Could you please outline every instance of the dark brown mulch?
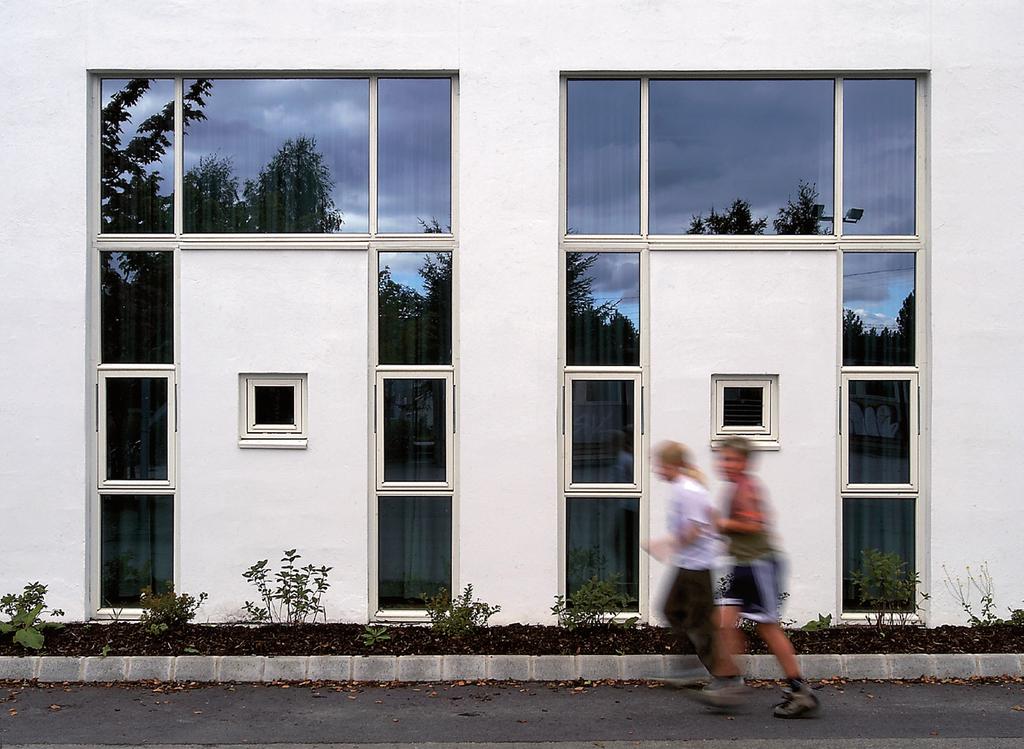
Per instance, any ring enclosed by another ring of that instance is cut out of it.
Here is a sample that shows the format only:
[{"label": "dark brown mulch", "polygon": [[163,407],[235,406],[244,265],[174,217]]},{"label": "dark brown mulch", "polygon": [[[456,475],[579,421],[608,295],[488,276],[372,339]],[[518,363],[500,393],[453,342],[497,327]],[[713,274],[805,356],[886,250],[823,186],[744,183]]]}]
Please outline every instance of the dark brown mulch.
[{"label": "dark brown mulch", "polygon": [[[325,624],[296,626],[190,625],[157,638],[146,633],[139,624],[125,623],[73,623],[60,630],[47,630],[43,655],[201,655],[458,654],[652,654],[673,652],[674,641],[668,629],[642,626],[630,630],[616,626],[570,631],[559,627],[515,624],[489,627],[464,637],[448,638],[435,635],[428,627],[408,625],[389,627],[390,639],[368,647],[360,640],[365,626],[356,624]],[[999,625],[976,628],[945,626],[939,628],[842,626],[811,632],[794,630],[789,633],[798,653],[1024,653],[1024,626]],[[27,652],[5,635],[0,641],[0,655],[23,655]],[[766,652],[756,636],[750,640],[750,653]]]}]

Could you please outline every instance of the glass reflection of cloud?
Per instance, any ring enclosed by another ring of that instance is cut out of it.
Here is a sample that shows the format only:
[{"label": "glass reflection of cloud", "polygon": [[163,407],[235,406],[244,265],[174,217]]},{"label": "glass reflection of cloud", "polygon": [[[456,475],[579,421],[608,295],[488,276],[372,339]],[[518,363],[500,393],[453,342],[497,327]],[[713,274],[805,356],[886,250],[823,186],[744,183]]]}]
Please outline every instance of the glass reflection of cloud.
[{"label": "glass reflection of cloud", "polygon": [[586,278],[591,281],[591,290],[593,294],[595,308],[610,303],[621,314],[632,322],[636,329],[640,330],[640,276],[639,257],[634,253],[597,253],[597,259],[587,272]]},{"label": "glass reflection of cloud", "polygon": [[[122,124],[121,137],[121,148],[125,147],[138,133],[138,127],[150,117],[157,114],[174,101],[174,81],[167,79],[152,79],[148,89],[129,110],[129,119]],[[160,184],[158,194],[168,196],[173,193],[174,183],[174,141],[173,132],[168,132],[167,136],[170,144],[160,161],[145,167],[148,173],[159,172],[163,178]],[[102,106],[109,104],[115,94],[124,89],[133,79],[102,79],[101,84],[101,96]]]},{"label": "glass reflection of cloud", "polygon": [[843,263],[843,307],[857,313],[867,327],[876,329],[895,328],[897,316],[906,298],[915,288],[915,259],[913,253],[846,253]]},{"label": "glass reflection of cloud", "polygon": [[379,271],[383,271],[387,267],[390,271],[391,276],[394,281],[413,290],[422,295],[426,295],[426,288],[424,280],[419,272],[428,258],[436,253],[400,252],[380,252],[379,257]]}]

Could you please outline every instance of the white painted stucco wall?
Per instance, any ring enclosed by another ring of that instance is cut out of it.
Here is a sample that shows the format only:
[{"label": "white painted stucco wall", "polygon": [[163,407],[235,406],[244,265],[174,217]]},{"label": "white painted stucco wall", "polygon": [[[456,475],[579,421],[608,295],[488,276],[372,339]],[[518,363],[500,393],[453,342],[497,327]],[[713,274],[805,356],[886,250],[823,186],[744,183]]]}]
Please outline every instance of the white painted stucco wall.
[{"label": "white painted stucco wall", "polygon": [[[51,586],[51,602],[76,619],[86,614],[86,512],[93,375],[87,348],[86,97],[89,70],[449,70],[459,72],[460,294],[459,424],[460,580],[503,609],[499,619],[543,621],[557,586],[558,79],[560,71],[928,71],[930,188],[930,421],[929,562],[932,623],[959,620],[960,613],[941,585],[942,569],[989,561],[1001,607],[1024,599],[1019,488],[1024,482],[1015,377],[1024,364],[1021,321],[1014,304],[1022,274],[1021,140],[1024,9],[1010,0],[979,5],[937,0],[845,2],[483,2],[217,3],[37,2],[14,0],[1,6],[0,285],[0,592],[38,578]],[[210,591],[209,617],[226,617],[244,598],[240,569],[288,543],[301,546],[309,559],[336,565],[331,616],[357,619],[366,615],[366,259],[349,253],[183,252],[181,256],[181,360],[180,575],[184,589]],[[794,563],[793,618],[835,608],[835,257],[829,254],[653,254],[651,316],[653,438],[672,435],[695,442],[707,432],[708,375],[733,367],[781,373],[783,449],[762,461]],[[311,437],[307,452],[240,451],[234,442],[237,372],[264,366],[310,373]],[[759,334],[732,346],[709,330],[710,323],[742,328],[749,310],[720,311],[718,287],[687,287],[683,274],[719,263],[760,269],[754,290],[776,304],[755,316]],[[252,290],[276,296],[274,305],[252,305]],[[777,330],[768,324],[794,315],[801,324]],[[660,522],[661,495],[652,496],[653,522]]]}]

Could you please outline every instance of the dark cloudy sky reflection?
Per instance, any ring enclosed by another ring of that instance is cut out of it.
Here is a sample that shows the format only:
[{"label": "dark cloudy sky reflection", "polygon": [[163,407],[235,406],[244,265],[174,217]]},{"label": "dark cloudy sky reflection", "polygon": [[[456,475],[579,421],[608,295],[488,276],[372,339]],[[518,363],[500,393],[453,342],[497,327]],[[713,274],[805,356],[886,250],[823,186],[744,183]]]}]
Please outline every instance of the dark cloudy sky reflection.
[{"label": "dark cloudy sky reflection", "polygon": [[[122,125],[121,138],[121,148],[125,147],[137,133],[138,126],[151,116],[158,113],[168,104],[174,102],[174,81],[169,79],[155,79],[150,81],[150,87],[140,98],[136,105],[129,109],[130,119]],[[167,132],[167,137],[171,144],[160,161],[146,167],[148,174],[158,171],[163,178],[159,190],[159,195],[168,196],[173,193],[174,181],[174,132]],[[124,89],[131,79],[103,79],[101,83],[101,92],[102,106],[108,105],[114,94]]]},{"label": "dark cloudy sky reflection", "polygon": [[612,303],[620,313],[632,322],[636,330],[640,331],[640,262],[638,253],[604,253],[595,253],[598,259],[591,265],[585,276],[591,283],[595,307],[599,307],[606,303]]},{"label": "dark cloudy sky reflection", "polygon": [[830,80],[651,80],[650,89],[650,234],[685,234],[694,215],[725,211],[736,198],[749,202],[754,219],[768,217],[767,233],[773,233],[772,220],[790,197],[795,199],[800,181],[815,184],[827,216],[832,214],[834,82]]},{"label": "dark cloudy sky reflection", "polygon": [[873,234],[910,235],[915,234],[915,133],[916,111],[915,81],[911,79],[895,80],[847,80],[843,84],[844,143],[843,190],[845,207],[861,207],[865,213],[859,222],[844,224],[843,233],[860,235]]},{"label": "dark cloudy sky reflection", "polygon": [[864,321],[865,327],[879,330],[885,328],[896,330],[896,318],[905,299],[915,288],[915,253],[873,253],[847,252],[843,258],[843,308],[852,310]]},{"label": "dark cloudy sky reflection", "polygon": [[[206,156],[230,157],[241,188],[246,179],[254,179],[287,140],[303,136],[314,138],[335,183],[332,193],[336,208],[342,212],[345,232],[368,233],[369,149],[369,81],[365,79],[215,79],[204,110],[207,119],[192,123],[184,138],[184,165],[186,172]],[[193,81],[185,80],[184,86],[187,91]]]},{"label": "dark cloudy sky reflection", "polygon": [[378,84],[378,191],[378,233],[419,233],[424,230],[419,220],[429,223],[435,218],[444,232],[450,231],[451,220],[451,79],[412,78],[408,79],[379,79]]}]

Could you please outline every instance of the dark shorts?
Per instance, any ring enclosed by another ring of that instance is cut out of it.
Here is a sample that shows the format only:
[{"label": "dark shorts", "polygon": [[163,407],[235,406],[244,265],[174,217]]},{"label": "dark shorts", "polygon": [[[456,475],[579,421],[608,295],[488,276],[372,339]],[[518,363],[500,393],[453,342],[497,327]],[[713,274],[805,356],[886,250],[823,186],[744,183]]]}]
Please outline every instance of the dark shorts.
[{"label": "dark shorts", "polygon": [[774,623],[779,621],[780,594],[781,590],[782,568],[781,561],[772,556],[734,565],[730,579],[722,597],[717,601],[718,605],[739,607],[743,617],[757,623]]}]

